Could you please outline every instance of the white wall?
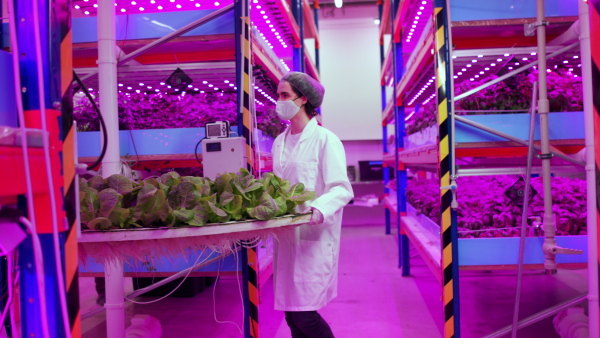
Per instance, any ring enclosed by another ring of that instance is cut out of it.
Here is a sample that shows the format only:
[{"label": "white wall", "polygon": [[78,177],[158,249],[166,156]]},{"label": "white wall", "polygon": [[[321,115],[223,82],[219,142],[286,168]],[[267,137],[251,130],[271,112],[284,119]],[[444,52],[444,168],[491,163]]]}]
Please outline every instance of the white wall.
[{"label": "white wall", "polygon": [[383,156],[383,146],[381,140],[364,140],[360,141],[343,141],[344,146],[346,154],[346,161],[348,166],[355,166],[358,175],[358,169],[359,161],[373,161],[382,160]]},{"label": "white wall", "polygon": [[382,136],[381,119],[380,62],[379,47],[379,27],[373,23],[378,16],[377,6],[374,4],[362,6],[349,6],[339,9],[329,6],[322,8],[319,13],[320,54],[321,58],[320,75],[326,92],[322,108],[323,125],[335,133],[342,141],[361,140],[381,140]]}]

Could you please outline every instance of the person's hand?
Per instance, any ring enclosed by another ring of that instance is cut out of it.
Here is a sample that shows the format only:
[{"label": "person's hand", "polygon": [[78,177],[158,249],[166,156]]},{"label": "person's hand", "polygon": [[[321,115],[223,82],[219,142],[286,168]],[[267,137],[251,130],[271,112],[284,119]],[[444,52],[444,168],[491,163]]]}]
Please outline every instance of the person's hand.
[{"label": "person's hand", "polygon": [[324,221],[324,217],[322,213],[317,209],[316,208],[312,208],[312,214],[311,219],[308,224],[310,225],[314,225],[323,223]]}]

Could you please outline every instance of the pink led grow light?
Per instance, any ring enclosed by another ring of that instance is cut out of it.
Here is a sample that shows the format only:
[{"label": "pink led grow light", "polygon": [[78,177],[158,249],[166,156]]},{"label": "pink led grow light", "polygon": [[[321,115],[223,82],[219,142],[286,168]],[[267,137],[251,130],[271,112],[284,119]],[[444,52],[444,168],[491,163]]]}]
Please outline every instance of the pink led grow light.
[{"label": "pink led grow light", "polygon": [[[152,13],[180,11],[203,10],[210,10],[219,9],[232,3],[232,0],[224,1],[190,0],[116,0],[114,3],[117,13],[122,15],[127,14]],[[79,17],[96,16],[98,7],[97,0],[73,0],[72,5],[73,9],[72,14],[75,18]]]}]

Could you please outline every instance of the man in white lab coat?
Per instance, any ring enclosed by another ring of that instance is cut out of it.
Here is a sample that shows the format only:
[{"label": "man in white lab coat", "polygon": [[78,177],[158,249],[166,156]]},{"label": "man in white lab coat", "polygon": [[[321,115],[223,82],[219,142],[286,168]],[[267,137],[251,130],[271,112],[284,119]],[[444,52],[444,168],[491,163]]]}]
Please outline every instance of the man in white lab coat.
[{"label": "man in white lab coat", "polygon": [[290,125],[285,132],[278,136],[272,146],[274,172],[277,176],[290,180],[291,184],[303,182],[307,190],[316,191],[317,198],[300,206],[298,212],[313,212],[310,223],[293,228],[275,240],[274,261],[274,277],[275,309],[285,311],[285,317],[294,338],[301,337],[319,338],[324,337],[333,337],[332,330],[327,323],[317,312],[337,295],[338,268],[342,214],[343,208],[353,197],[353,192],[347,176],[345,152],[342,144],[337,136],[317,123],[315,110],[322,104],[324,89],[320,83],[304,73],[290,72],[282,78],[278,87],[278,100],[276,109],[280,118],[290,121]]}]

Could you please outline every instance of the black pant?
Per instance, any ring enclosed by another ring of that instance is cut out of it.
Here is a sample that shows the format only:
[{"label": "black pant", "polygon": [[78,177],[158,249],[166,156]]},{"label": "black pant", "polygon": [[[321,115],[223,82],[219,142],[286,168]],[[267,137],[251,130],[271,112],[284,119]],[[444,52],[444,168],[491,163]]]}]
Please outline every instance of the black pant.
[{"label": "black pant", "polygon": [[292,338],[335,338],[327,322],[315,311],[309,311],[291,312],[285,311],[285,317],[286,321],[291,330]]},{"label": "black pant", "polygon": [[102,296],[106,294],[105,277],[95,277],[95,288],[99,296]]}]

